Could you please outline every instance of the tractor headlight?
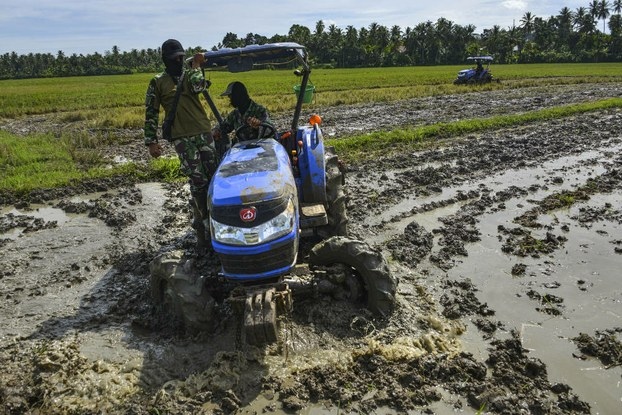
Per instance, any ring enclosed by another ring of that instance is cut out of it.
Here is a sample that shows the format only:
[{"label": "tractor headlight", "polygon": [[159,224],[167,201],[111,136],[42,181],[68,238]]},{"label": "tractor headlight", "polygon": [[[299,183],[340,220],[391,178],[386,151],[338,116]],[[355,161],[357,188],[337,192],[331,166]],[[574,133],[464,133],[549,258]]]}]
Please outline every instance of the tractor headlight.
[{"label": "tractor headlight", "polygon": [[294,229],[295,219],[295,209],[292,200],[290,199],[285,210],[274,218],[264,223],[254,227],[248,228],[244,228],[222,224],[212,219],[210,220],[211,224],[212,235],[215,241],[225,244],[234,245],[255,245],[267,242],[278,238],[288,234]]}]

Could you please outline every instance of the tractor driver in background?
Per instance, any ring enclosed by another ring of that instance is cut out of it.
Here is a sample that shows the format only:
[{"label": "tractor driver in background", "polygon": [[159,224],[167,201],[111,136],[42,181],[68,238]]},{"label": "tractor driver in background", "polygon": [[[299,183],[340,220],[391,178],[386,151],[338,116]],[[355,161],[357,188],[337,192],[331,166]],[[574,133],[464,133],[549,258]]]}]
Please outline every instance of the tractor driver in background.
[{"label": "tractor driver in background", "polygon": [[476,76],[478,79],[481,75],[483,71],[483,66],[482,61],[481,59],[477,59],[476,62]]},{"label": "tractor driver in background", "polygon": [[235,108],[224,119],[221,125],[215,127],[212,131],[212,135],[216,141],[233,131],[238,131],[241,137],[234,137],[234,140],[244,141],[259,138],[275,138],[276,130],[265,107],[257,103],[251,99],[245,86],[242,82],[234,81],[229,84],[221,96],[229,96],[230,104]]}]

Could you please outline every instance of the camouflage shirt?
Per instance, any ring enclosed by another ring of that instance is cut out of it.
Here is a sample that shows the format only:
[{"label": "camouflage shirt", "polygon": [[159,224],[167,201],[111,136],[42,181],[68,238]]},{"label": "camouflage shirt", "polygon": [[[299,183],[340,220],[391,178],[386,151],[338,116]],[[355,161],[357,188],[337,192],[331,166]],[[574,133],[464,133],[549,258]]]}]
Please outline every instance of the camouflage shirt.
[{"label": "camouflage shirt", "polygon": [[[172,129],[172,135],[173,139],[192,136],[210,132],[211,125],[204,108],[201,104],[199,94],[207,88],[207,84],[200,69],[189,69],[185,72],[182,92],[179,99]],[[152,77],[146,92],[145,107],[144,141],[146,145],[157,142],[157,135],[160,106],[164,108],[165,116],[172,107],[177,87],[178,78],[174,78],[165,72]]]},{"label": "camouflage shirt", "polygon": [[[220,127],[215,127],[220,130],[223,136],[224,136],[233,131],[246,124],[247,120],[253,117],[259,119],[262,123],[274,126],[265,107],[251,100],[248,109],[242,114],[237,108],[230,112],[224,119]],[[259,137],[274,137],[268,130],[259,126]],[[245,137],[244,139],[257,138],[255,137]]]}]

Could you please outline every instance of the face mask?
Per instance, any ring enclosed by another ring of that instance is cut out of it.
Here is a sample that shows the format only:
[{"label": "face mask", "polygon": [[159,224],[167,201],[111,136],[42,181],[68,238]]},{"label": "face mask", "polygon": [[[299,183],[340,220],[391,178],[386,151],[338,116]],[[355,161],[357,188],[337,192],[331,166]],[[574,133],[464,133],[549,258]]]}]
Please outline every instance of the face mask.
[{"label": "face mask", "polygon": [[250,99],[246,90],[243,86],[234,85],[230,98],[231,105],[238,109],[242,112],[244,112],[250,103]]},{"label": "face mask", "polygon": [[180,76],[182,72],[183,68],[183,59],[181,60],[176,59],[174,60],[168,60],[165,62],[166,72],[170,75],[176,77]]}]

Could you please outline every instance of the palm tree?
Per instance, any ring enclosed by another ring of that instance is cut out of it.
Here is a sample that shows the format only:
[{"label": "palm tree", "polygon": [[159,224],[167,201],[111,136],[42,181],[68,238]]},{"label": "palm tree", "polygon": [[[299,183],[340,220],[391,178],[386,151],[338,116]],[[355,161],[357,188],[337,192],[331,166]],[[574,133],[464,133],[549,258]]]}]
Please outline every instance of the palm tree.
[{"label": "palm tree", "polygon": [[356,66],[360,65],[363,56],[362,49],[359,42],[359,34],[356,28],[352,25],[348,25],[345,30],[344,43],[344,66]]},{"label": "palm tree", "polygon": [[613,3],[613,10],[616,14],[620,14],[622,10],[622,0],[614,0]]},{"label": "palm tree", "polygon": [[576,27],[580,27],[581,23],[587,14],[587,9],[584,7],[578,7],[573,16],[573,23]]},{"label": "palm tree", "polygon": [[599,1],[597,0],[592,0],[590,4],[589,5],[589,11],[590,15],[594,18],[596,18],[598,17],[599,7]]},{"label": "palm tree", "polygon": [[605,20],[610,14],[609,4],[607,0],[601,0],[598,4],[598,15],[597,15],[599,19],[603,19],[603,33],[605,33]]},{"label": "palm tree", "polygon": [[560,44],[565,45],[572,31],[572,27],[573,15],[572,11],[567,7],[563,7],[557,17],[558,31],[558,35]]},{"label": "palm tree", "polygon": [[530,12],[526,12],[524,16],[523,16],[520,21],[522,24],[521,28],[522,27],[526,34],[526,35],[530,35],[533,29],[533,23],[535,16]]},{"label": "palm tree", "polygon": [[288,40],[298,43],[302,45],[308,45],[311,38],[311,32],[309,28],[298,24],[295,24],[290,27],[288,34]]},{"label": "palm tree", "polygon": [[[482,34],[482,38],[485,46],[488,53],[495,55],[498,51],[499,47],[502,43],[501,40],[502,34],[502,30],[499,25],[495,25],[490,29],[485,29]],[[527,12],[530,16],[531,16],[531,13]]]},{"label": "palm tree", "polygon": [[328,40],[330,55],[330,59],[336,61],[340,66],[344,66],[343,45],[343,35],[342,30],[334,24],[330,24],[328,28]]},{"label": "palm tree", "polygon": [[590,10],[589,13],[585,7],[579,7],[576,11],[574,15],[574,20],[573,22],[580,34],[581,33],[591,33],[594,29],[594,18]]},{"label": "palm tree", "polygon": [[323,62],[326,61],[327,51],[328,50],[327,43],[327,35],[325,32],[325,25],[322,19],[316,22],[315,31],[312,35],[311,50],[318,60]]},{"label": "palm tree", "polygon": [[610,19],[608,24],[610,31],[611,36],[614,37],[619,37],[622,33],[622,16],[619,14],[614,14]]}]

